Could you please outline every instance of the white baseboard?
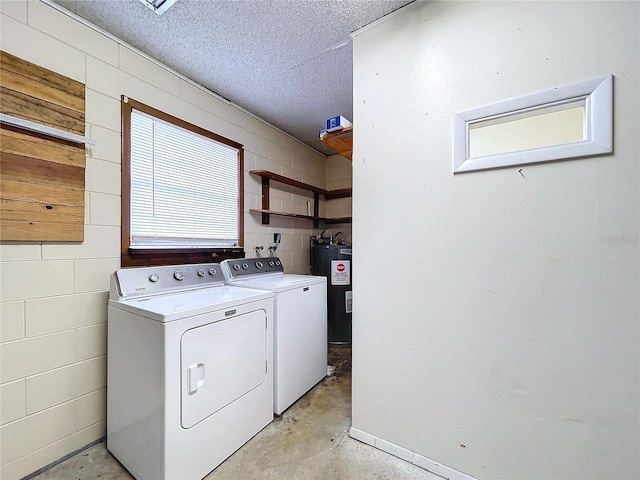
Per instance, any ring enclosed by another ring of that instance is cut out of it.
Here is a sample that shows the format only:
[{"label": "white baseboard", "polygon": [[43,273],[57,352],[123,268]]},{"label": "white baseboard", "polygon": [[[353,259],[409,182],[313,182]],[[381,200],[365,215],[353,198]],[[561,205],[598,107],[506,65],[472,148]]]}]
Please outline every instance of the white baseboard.
[{"label": "white baseboard", "polygon": [[379,449],[430,472],[449,480],[476,480],[475,478],[435,461],[404,448],[353,427],[351,427],[349,433],[350,437]]}]

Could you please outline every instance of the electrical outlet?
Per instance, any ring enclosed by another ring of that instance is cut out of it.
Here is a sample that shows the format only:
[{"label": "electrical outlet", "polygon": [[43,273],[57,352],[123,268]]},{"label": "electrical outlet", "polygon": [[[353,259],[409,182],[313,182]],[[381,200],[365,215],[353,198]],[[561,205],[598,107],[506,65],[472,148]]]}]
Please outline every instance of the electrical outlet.
[{"label": "electrical outlet", "polygon": [[277,244],[281,242],[281,234],[279,233],[274,233],[274,243]]}]

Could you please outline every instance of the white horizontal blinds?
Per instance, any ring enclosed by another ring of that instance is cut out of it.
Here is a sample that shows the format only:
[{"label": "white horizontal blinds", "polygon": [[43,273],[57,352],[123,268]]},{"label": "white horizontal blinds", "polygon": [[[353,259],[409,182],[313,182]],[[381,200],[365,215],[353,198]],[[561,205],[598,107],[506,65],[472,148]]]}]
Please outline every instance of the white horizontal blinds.
[{"label": "white horizontal blinds", "polygon": [[237,245],[239,241],[238,182],[238,150],[216,141],[132,109],[131,125],[131,247],[162,248],[172,248]]}]

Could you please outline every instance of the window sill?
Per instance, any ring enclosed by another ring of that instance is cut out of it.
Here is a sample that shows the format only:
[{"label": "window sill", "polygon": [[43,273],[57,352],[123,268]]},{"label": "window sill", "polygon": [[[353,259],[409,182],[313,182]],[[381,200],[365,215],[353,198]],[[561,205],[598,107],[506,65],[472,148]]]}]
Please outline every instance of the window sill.
[{"label": "window sill", "polygon": [[128,248],[126,254],[121,255],[121,263],[122,267],[154,266],[183,264],[206,263],[218,263],[225,259],[240,258],[244,258],[245,255],[243,247],[220,247],[216,248],[186,248],[164,249],[150,249]]}]

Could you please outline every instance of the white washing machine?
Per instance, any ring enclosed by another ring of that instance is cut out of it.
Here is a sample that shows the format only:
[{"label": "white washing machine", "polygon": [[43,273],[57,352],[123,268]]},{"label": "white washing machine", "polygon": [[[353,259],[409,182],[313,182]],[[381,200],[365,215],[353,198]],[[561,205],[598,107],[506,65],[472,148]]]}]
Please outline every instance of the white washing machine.
[{"label": "white washing machine", "polygon": [[112,274],[108,316],[107,447],[137,480],[201,479],[273,420],[273,292],[225,285],[219,263],[123,269]]},{"label": "white washing machine", "polygon": [[327,375],[327,286],[326,277],[305,275],[285,274],[283,265],[277,257],[227,260],[220,263],[227,284],[271,291],[275,292],[274,305],[274,412],[279,415]]}]

